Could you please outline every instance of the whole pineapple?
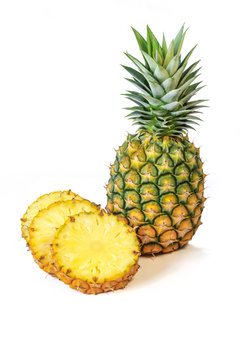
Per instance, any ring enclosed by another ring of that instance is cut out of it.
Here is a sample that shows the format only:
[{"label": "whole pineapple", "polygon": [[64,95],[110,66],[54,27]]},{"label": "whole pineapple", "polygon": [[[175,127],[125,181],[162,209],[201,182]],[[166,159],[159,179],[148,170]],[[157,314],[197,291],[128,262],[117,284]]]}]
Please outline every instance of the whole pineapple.
[{"label": "whole pineapple", "polygon": [[133,62],[137,69],[123,66],[132,76],[129,81],[137,87],[140,91],[129,91],[124,95],[134,102],[135,106],[127,109],[131,111],[128,117],[134,121],[139,127],[137,134],[129,135],[123,145],[117,150],[115,163],[111,166],[110,177],[107,187],[108,202],[107,207],[108,212],[122,216],[135,230],[140,241],[142,254],[164,253],[175,250],[185,245],[192,237],[201,223],[201,214],[204,207],[204,176],[199,151],[188,139],[187,132],[202,119],[197,116],[204,100],[190,100],[201,88],[196,80],[199,75],[198,61],[188,66],[188,61],[195,47],[181,60],[181,49],[186,32],[183,25],[174,40],[167,46],[164,34],[161,46],[149,27],[147,27],[147,41],[133,28],[134,33],[144,60],[144,64],[126,52],[127,57]]}]

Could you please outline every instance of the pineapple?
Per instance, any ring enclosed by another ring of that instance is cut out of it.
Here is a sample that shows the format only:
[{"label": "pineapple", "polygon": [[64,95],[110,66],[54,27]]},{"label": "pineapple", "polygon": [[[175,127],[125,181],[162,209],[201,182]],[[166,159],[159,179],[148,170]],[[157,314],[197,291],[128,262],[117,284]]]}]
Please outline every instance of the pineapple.
[{"label": "pineapple", "polygon": [[189,66],[188,61],[195,47],[181,60],[181,49],[186,32],[183,25],[176,36],[167,47],[164,33],[161,45],[148,26],[146,40],[133,28],[143,59],[143,63],[128,53],[126,55],[136,67],[123,66],[132,77],[127,80],[137,87],[138,91],[129,91],[124,95],[136,105],[127,109],[131,112],[127,116],[140,127],[135,135],[128,135],[126,140],[116,152],[116,159],[110,170],[110,177],[107,187],[107,211],[125,218],[134,229],[141,244],[141,250],[142,254],[164,253],[176,250],[189,242],[201,223],[201,216],[204,206],[205,198],[203,193],[205,176],[199,150],[188,138],[187,132],[201,120],[198,116],[205,100],[194,100],[190,99],[201,89],[200,82],[196,81],[199,75],[198,60]]},{"label": "pineapple", "polygon": [[73,200],[59,201],[54,203],[50,205],[46,208],[39,211],[38,213],[33,219],[29,228],[29,238],[28,243],[34,258],[40,268],[54,276],[55,274],[55,268],[53,262],[51,251],[52,244],[57,232],[58,228],[63,225],[68,218],[78,213],[83,212],[94,212],[98,211],[98,207],[86,200],[81,200],[71,199]]},{"label": "pineapple", "polygon": [[131,279],[138,269],[138,260],[140,252],[138,239],[132,228],[123,221],[112,215],[110,215],[102,211],[95,213],[82,213],[70,217],[68,221],[59,229],[53,242],[53,257],[55,265],[57,277],[67,284],[72,288],[87,294],[96,294],[124,288]]},{"label": "pineapple", "polygon": [[22,235],[28,243],[30,238],[29,233],[29,228],[31,223],[33,219],[38,213],[41,210],[46,208],[51,204],[58,201],[62,201],[74,199],[82,200],[82,198],[78,195],[74,194],[70,189],[69,191],[65,191],[61,192],[62,191],[53,192],[44,195],[40,197],[34,202],[29,206],[26,212],[21,220],[22,230]]}]

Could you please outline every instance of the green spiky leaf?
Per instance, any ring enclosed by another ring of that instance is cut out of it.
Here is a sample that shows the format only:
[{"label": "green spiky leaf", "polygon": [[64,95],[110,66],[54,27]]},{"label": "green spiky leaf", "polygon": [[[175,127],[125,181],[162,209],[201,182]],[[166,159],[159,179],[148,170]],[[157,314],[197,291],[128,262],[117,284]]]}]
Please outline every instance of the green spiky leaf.
[{"label": "green spiky leaf", "polygon": [[164,61],[163,65],[166,69],[169,63],[172,59],[174,56],[174,41],[172,41],[169,46],[167,50],[167,51]]},{"label": "green spiky leaf", "polygon": [[140,50],[146,52],[148,51],[148,46],[146,40],[142,37],[140,33],[132,27],[132,29],[133,31],[139,46]]},{"label": "green spiky leaf", "polygon": [[127,66],[123,66],[132,77],[127,79],[130,83],[138,88],[139,92],[129,90],[125,96],[136,104],[128,109],[130,112],[127,117],[133,120],[133,122],[139,126],[139,130],[147,131],[162,136],[166,135],[182,137],[191,129],[201,121],[197,113],[201,113],[200,109],[207,106],[203,103],[207,100],[191,100],[203,86],[200,86],[201,82],[196,82],[200,68],[195,69],[199,62],[198,60],[192,64],[188,65],[189,60],[196,46],[193,47],[182,60],[181,51],[186,32],[183,25],[168,46],[164,34],[161,45],[148,25],[146,39],[136,30],[132,28],[144,60],[144,64],[136,58],[128,53],[125,54],[131,61],[135,65],[136,69]]},{"label": "green spiky leaf", "polygon": [[163,32],[162,45],[162,49],[163,57],[165,58],[167,51],[167,45],[165,37],[165,35]]}]

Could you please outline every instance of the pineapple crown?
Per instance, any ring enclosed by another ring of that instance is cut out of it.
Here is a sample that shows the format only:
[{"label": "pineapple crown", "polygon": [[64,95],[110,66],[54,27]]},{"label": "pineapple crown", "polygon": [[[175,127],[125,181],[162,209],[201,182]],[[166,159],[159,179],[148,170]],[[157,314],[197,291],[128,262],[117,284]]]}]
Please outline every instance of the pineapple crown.
[{"label": "pineapple crown", "polygon": [[132,27],[134,33],[144,60],[144,64],[130,54],[126,52],[126,56],[133,62],[137,69],[126,66],[122,66],[133,76],[126,79],[136,86],[140,91],[128,91],[124,95],[135,103],[136,106],[125,109],[132,111],[126,116],[133,120],[134,124],[139,125],[139,131],[145,131],[162,136],[182,137],[187,134],[189,129],[194,129],[193,125],[197,125],[201,120],[196,114],[201,113],[200,108],[205,107],[202,103],[207,100],[199,100],[191,101],[191,98],[204,86],[198,86],[202,83],[196,81],[200,68],[195,69],[199,63],[200,59],[187,67],[188,61],[196,46],[191,49],[185,57],[181,61],[181,51],[186,32],[183,25],[178,33],[168,47],[163,33],[162,46],[147,25],[147,39],[145,40],[139,32]]}]

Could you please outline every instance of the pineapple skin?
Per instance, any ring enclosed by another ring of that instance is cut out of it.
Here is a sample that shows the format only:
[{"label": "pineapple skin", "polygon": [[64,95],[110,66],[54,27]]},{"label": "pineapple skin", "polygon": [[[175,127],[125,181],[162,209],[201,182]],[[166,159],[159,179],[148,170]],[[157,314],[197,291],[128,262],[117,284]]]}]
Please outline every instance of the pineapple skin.
[{"label": "pineapple skin", "polygon": [[139,269],[139,265],[136,263],[122,276],[113,280],[105,281],[101,283],[94,282],[90,282],[79,279],[75,279],[69,276],[65,273],[61,271],[60,266],[56,272],[56,276],[62,281],[73,289],[89,295],[91,294],[96,295],[125,288],[125,287],[133,277]]},{"label": "pineapple skin", "polygon": [[114,164],[110,168],[110,177],[107,187],[107,194],[108,200],[106,209],[110,213],[123,217],[135,230],[141,245],[142,254],[166,253],[179,249],[188,243],[201,223],[201,214],[203,210],[205,201],[204,192],[204,183],[205,175],[202,168],[203,164],[200,157],[199,150],[189,141],[187,136],[182,139],[168,136],[158,137],[147,132],[143,132],[136,135],[128,135],[127,139],[116,152],[116,158]]}]

